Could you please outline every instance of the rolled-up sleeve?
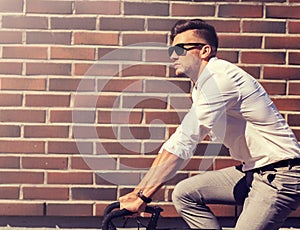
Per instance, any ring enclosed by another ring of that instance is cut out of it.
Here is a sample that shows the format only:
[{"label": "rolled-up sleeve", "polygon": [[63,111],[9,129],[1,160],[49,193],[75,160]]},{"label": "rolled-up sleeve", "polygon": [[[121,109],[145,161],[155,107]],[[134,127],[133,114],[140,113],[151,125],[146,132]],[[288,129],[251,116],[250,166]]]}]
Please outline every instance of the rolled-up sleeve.
[{"label": "rolled-up sleeve", "polygon": [[164,149],[183,159],[188,159],[193,155],[197,145],[202,140],[212,131],[216,128],[222,131],[225,136],[226,124],[226,111],[231,104],[237,101],[238,94],[232,83],[221,77],[215,76],[208,76],[201,82],[194,88],[192,97],[193,99],[193,103],[191,108],[184,118],[182,122],[173,135],[165,142],[160,151],[160,152]]}]

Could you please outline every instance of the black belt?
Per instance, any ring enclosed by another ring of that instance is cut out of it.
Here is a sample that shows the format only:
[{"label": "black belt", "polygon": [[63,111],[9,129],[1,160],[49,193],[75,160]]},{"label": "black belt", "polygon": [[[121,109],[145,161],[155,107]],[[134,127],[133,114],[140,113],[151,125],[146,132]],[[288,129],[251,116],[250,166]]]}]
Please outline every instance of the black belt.
[{"label": "black belt", "polygon": [[287,167],[292,168],[293,166],[300,165],[300,158],[297,158],[293,159],[289,159],[276,162],[262,167],[251,170],[249,171],[256,172],[260,172],[271,171],[275,171],[276,168]]}]

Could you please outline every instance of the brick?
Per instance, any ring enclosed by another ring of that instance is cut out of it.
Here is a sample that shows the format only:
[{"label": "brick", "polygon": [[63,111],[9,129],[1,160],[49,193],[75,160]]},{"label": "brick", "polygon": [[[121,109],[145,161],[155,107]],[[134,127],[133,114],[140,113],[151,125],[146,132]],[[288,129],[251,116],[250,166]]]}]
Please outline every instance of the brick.
[{"label": "brick", "polygon": [[23,0],[2,0],[0,6],[0,12],[19,13],[22,13],[23,11]]},{"label": "brick", "polygon": [[148,170],[151,166],[154,160],[154,158],[147,158],[140,156],[139,156],[135,158],[120,158],[120,169],[127,170]]},{"label": "brick", "polygon": [[227,32],[238,33],[240,32],[240,20],[236,19],[228,19],[224,20],[217,18],[219,19],[205,20],[205,21],[210,24],[214,26],[217,33]]},{"label": "brick", "polygon": [[300,75],[300,68],[284,67],[271,67],[265,66],[263,71],[263,78],[266,79],[273,79],[290,80],[298,80]]},{"label": "brick", "polygon": [[25,126],[24,129],[24,137],[27,138],[67,138],[69,135],[69,127],[67,126],[50,126],[44,125],[46,126]]},{"label": "brick", "polygon": [[119,33],[117,32],[75,32],[73,36],[74,36],[74,44],[83,45],[118,45],[119,43]]},{"label": "brick", "polygon": [[255,21],[251,20],[251,21],[246,20],[248,21],[243,21],[242,31],[244,32],[257,33],[285,33],[286,29],[286,24],[285,22],[267,21]]},{"label": "brick", "polygon": [[162,65],[156,65],[150,64],[152,65],[148,65],[140,64],[142,65],[137,65],[125,66],[123,67],[121,75],[124,77],[138,76],[165,77],[166,75],[166,66]]},{"label": "brick", "polygon": [[122,139],[135,139],[133,140],[140,139],[155,140],[164,139],[165,137],[165,128],[157,127],[153,127],[149,126],[151,127],[121,127],[121,132],[120,130],[121,138]]},{"label": "brick", "polygon": [[76,1],[75,4],[75,13],[78,14],[88,14],[107,15],[119,15],[121,12],[121,3],[118,1],[97,1],[93,2],[83,1]]},{"label": "brick", "polygon": [[48,144],[48,153],[57,154],[80,154],[81,152],[79,151],[83,151],[82,153],[85,154],[92,154],[93,148],[92,143],[87,142],[83,142],[75,141],[77,142],[59,141],[49,141]]},{"label": "brick", "polygon": [[291,37],[283,36],[285,37],[279,36],[274,37],[266,36],[265,41],[265,48],[270,49],[299,49],[300,47],[300,38],[299,36]]},{"label": "brick", "polygon": [[74,99],[74,107],[77,108],[101,108],[119,108],[119,97],[112,95],[103,95],[99,96],[87,95],[76,95],[76,96]]},{"label": "brick", "polygon": [[97,82],[98,88],[98,92],[142,92],[143,88],[143,81],[139,79],[133,79],[135,80],[120,78],[114,78],[110,79],[99,79]]},{"label": "brick", "polygon": [[72,12],[72,2],[67,1],[63,1],[43,0],[44,1],[36,0],[30,0],[26,2],[26,12],[28,13],[32,13],[51,14],[71,14]]},{"label": "brick", "polygon": [[27,63],[26,66],[26,75],[71,75],[71,64],[53,63]]},{"label": "brick", "polygon": [[73,127],[73,137],[75,137],[79,139],[117,139],[118,135],[118,127],[104,127],[86,126],[77,126]]},{"label": "brick", "polygon": [[300,32],[300,22],[298,21],[292,21],[292,20],[288,22],[288,32],[292,34],[299,34]]},{"label": "brick", "polygon": [[3,16],[2,21],[2,28],[7,28],[26,29],[47,29],[48,27],[48,20],[46,17],[30,16]]},{"label": "brick", "polygon": [[167,105],[167,97],[151,96],[127,96],[125,95],[122,97],[123,99],[122,107],[125,108],[139,108],[160,109],[166,109]]},{"label": "brick", "polygon": [[236,207],[233,205],[217,204],[211,204],[209,205],[208,205],[211,210],[216,216],[221,217],[236,217]]},{"label": "brick", "polygon": [[0,137],[20,137],[21,131],[20,132],[20,128],[19,126],[9,125],[1,125],[0,128]]},{"label": "brick", "polygon": [[196,17],[203,16],[201,17],[210,16],[215,16],[215,6],[213,5],[195,4],[183,4],[175,3],[171,5],[171,8],[172,16],[198,16]]},{"label": "brick", "polygon": [[154,121],[166,124],[180,124],[182,119],[182,113],[180,112],[172,112],[168,111],[167,113],[165,112],[156,112],[146,111],[145,114],[146,124],[150,124]]},{"label": "brick", "polygon": [[289,52],[289,64],[292,65],[300,65],[300,52]]},{"label": "brick", "polygon": [[[141,174],[140,173],[136,173],[118,172],[109,172],[107,173],[97,173],[96,182],[97,185],[109,185],[107,184],[114,185],[129,185],[136,185],[140,182],[141,178]],[[114,199],[115,200],[117,197]]]},{"label": "brick", "polygon": [[50,170],[55,169],[67,169],[68,163],[68,162],[67,158],[63,157],[23,157],[22,160],[22,167],[26,169],[46,169]]},{"label": "brick", "polygon": [[[2,168],[19,169],[20,167],[20,159],[21,158],[17,157],[1,156],[0,159],[0,167]],[[0,194],[1,192],[1,186],[0,188]]]},{"label": "brick", "polygon": [[92,17],[93,18],[87,17],[83,18],[71,17],[65,18],[53,17],[51,20],[51,29],[55,29],[74,30],[95,30],[96,28],[96,18]]},{"label": "brick", "polygon": [[97,143],[96,149],[96,153],[101,155],[108,154],[122,154],[122,155],[126,154],[133,155],[131,154],[136,154],[141,152],[141,144],[135,141],[128,142],[122,141],[124,142],[106,142],[104,141],[100,143]]},{"label": "brick", "polygon": [[272,98],[273,101],[277,107],[280,111],[300,111],[300,99],[298,98]]},{"label": "brick", "polygon": [[32,79],[21,77],[23,78],[14,78],[10,77],[12,78],[1,78],[1,89],[4,90],[20,90],[27,91],[25,90],[36,91],[41,91],[46,89],[46,80],[37,78],[38,79]]},{"label": "brick", "polygon": [[106,64],[98,63],[93,65],[89,64],[75,64],[75,68],[74,73],[75,75],[86,76],[114,76],[118,74],[119,70],[118,64]]},{"label": "brick", "polygon": [[168,55],[166,50],[147,50],[146,53],[146,59],[145,57],[146,62],[165,62],[169,63],[171,61]]},{"label": "brick", "polygon": [[174,25],[177,21],[176,19],[164,19],[166,18],[158,19],[154,18],[150,18],[146,21],[148,21],[147,28],[150,31],[165,31],[169,32],[170,30]]},{"label": "brick", "polygon": [[95,49],[91,48],[77,48],[71,47],[73,48],[67,47],[52,47],[51,50],[51,56],[50,58],[55,60],[56,59],[79,60],[95,60]]},{"label": "brick", "polygon": [[92,156],[86,157],[88,156],[84,156],[82,157],[72,157],[71,160],[71,169],[84,170],[115,170],[116,168],[117,163],[117,159],[113,158],[95,157],[90,157]]},{"label": "brick", "polygon": [[170,103],[169,101],[171,109],[190,109],[190,108],[192,104],[192,100],[190,96],[170,96]]},{"label": "brick", "polygon": [[[166,33],[162,34],[160,34],[149,32],[143,32],[142,34],[140,33],[130,33],[122,34],[122,37],[123,45],[129,45],[141,43],[146,45],[145,46],[150,45],[148,46],[153,46],[153,42],[156,43],[162,44],[166,44],[167,42],[167,35]],[[149,43],[149,44],[146,43],[150,42]]]},{"label": "brick", "polygon": [[284,82],[260,82],[264,88],[265,88],[269,95],[286,95],[286,83]]},{"label": "brick", "polygon": [[216,158],[214,164],[214,170],[218,170],[223,168],[227,168],[228,167],[241,165],[241,162],[233,159],[227,159],[223,158],[225,159],[220,159]]},{"label": "brick", "polygon": [[23,199],[26,200],[68,200],[69,198],[69,190],[68,188],[56,187],[32,187],[26,186],[22,188],[23,194]]},{"label": "brick", "polygon": [[27,216],[25,215],[32,216],[43,216],[44,212],[44,207],[43,203],[31,203],[33,202],[28,203],[22,202],[20,201],[16,203],[8,202],[10,203],[0,203],[0,215],[3,216]]},{"label": "brick", "polygon": [[255,53],[254,51],[248,52],[245,51],[241,52],[241,59],[242,63],[257,64],[285,64],[285,59],[286,53],[284,52],[266,52],[262,51],[260,52],[256,51]]},{"label": "brick", "polygon": [[142,123],[143,116],[142,112],[138,111],[117,111],[119,110],[111,111],[101,111],[101,109],[98,113],[98,123],[101,124],[138,124]]},{"label": "brick", "polygon": [[228,4],[224,5],[220,5],[219,7],[219,11],[218,15],[219,17],[232,18],[236,17],[237,18],[261,18],[263,15],[263,7],[260,3],[260,5],[255,5],[237,4]]},{"label": "brick", "polygon": [[7,172],[0,172],[0,183],[3,184],[42,184],[44,181],[44,173],[42,172],[37,172],[19,171],[11,171]]},{"label": "brick", "polygon": [[293,19],[299,19],[300,17],[299,13],[300,9],[300,7],[298,6],[276,6],[268,5],[270,6],[266,6],[266,17],[269,18],[276,18]]},{"label": "brick", "polygon": [[22,33],[17,31],[0,31],[0,44],[21,44],[22,42]]},{"label": "brick", "polygon": [[37,31],[28,31],[30,32],[26,32],[26,44],[51,44],[70,45],[71,43],[71,32],[49,32],[41,31],[43,32]]},{"label": "brick", "polygon": [[235,51],[218,51],[218,55],[217,53],[218,58],[226,60],[232,63],[233,63],[237,64],[239,59],[239,53]]},{"label": "brick", "polygon": [[54,110],[50,111],[50,122],[53,123],[71,123],[75,122],[76,124],[81,123],[93,123],[95,122],[95,118],[96,116],[95,111],[67,111]]},{"label": "brick", "polygon": [[31,94],[27,95],[26,94],[25,101],[26,106],[39,107],[69,107],[70,103],[70,96],[68,95],[34,95]]},{"label": "brick", "polygon": [[288,84],[288,91],[289,95],[300,95],[300,82],[298,82],[290,81]]},{"label": "brick", "polygon": [[[277,3],[275,2],[284,3],[287,1],[285,0],[264,0],[265,3],[269,3],[267,2],[272,3]],[[240,0],[243,2],[260,2],[261,4],[261,0]]]},{"label": "brick", "polygon": [[122,31],[142,31],[144,30],[144,26],[145,20],[140,18],[108,18],[110,17],[104,18],[100,18],[100,30]]},{"label": "brick", "polygon": [[159,140],[155,142],[151,141],[152,142],[145,142],[144,145],[144,149],[143,153],[146,155],[154,155],[156,156],[159,151],[161,147],[164,142],[164,140]]},{"label": "brick", "polygon": [[22,73],[22,63],[8,62],[3,62],[3,60],[1,64],[0,62],[0,73],[3,74],[11,75],[12,74],[21,75]]},{"label": "brick", "polygon": [[47,175],[47,183],[50,184],[92,184],[93,182],[93,175],[92,173],[88,173],[80,172],[81,173],[73,172],[48,172]]},{"label": "brick", "polygon": [[93,205],[91,204],[77,204],[65,203],[67,204],[59,203],[48,203],[47,206],[47,210],[46,215],[49,216],[78,216],[76,217],[83,216],[89,216],[89,217],[93,215]]},{"label": "brick", "polygon": [[117,196],[117,189],[115,188],[71,188],[72,198],[74,200],[94,200],[92,201],[99,200],[115,200]]},{"label": "brick", "polygon": [[10,107],[23,105],[22,104],[22,98],[23,98],[21,94],[7,94],[4,93],[0,94],[0,106],[6,106]]},{"label": "brick", "polygon": [[149,3],[145,2],[141,3],[142,2],[125,2],[124,5],[124,15],[134,15],[153,16],[169,16],[169,4],[163,3],[157,3],[153,2]]},{"label": "brick", "polygon": [[212,170],[213,168],[213,159],[211,158],[205,158],[207,159],[200,158],[202,159],[196,158],[192,158],[184,168],[183,170],[196,171],[203,171]]},{"label": "brick", "polygon": [[0,199],[19,199],[19,189],[20,191],[19,187],[8,186],[2,187],[1,185],[0,190]]},{"label": "brick", "polygon": [[219,47],[222,48],[261,48],[262,44],[262,38],[261,36],[237,35],[219,35]]},{"label": "brick", "polygon": [[291,130],[293,131],[297,140],[299,140],[300,138],[300,130],[296,129]]},{"label": "brick", "polygon": [[241,65],[237,65],[241,68],[255,78],[258,79],[260,78],[261,67],[253,66],[245,65],[247,66]]},{"label": "brick", "polygon": [[288,114],[287,119],[289,125],[292,126],[300,126],[300,114]]},{"label": "brick", "polygon": [[5,140],[1,140],[0,143],[0,153],[17,153],[21,154],[26,153],[35,154],[40,153],[44,153],[45,145],[45,143],[41,141],[21,141],[11,140],[7,141]]},{"label": "brick", "polygon": [[105,48],[100,48],[98,51],[98,59],[102,61],[121,61],[119,60],[128,61],[142,61],[142,50],[140,49],[135,49],[125,48],[121,49]]},{"label": "brick", "polygon": [[191,84],[190,81],[183,80],[185,81],[177,80],[179,81],[173,80],[146,80],[145,87],[145,92],[154,93],[190,93],[191,88]]},{"label": "brick", "polygon": [[75,91],[80,91],[78,92],[84,91],[93,92],[95,88],[95,81],[92,79],[74,79],[60,78],[57,78],[53,79],[49,79],[49,90],[52,91],[68,91],[66,92]]},{"label": "brick", "polygon": [[0,117],[0,121],[3,122],[13,122],[32,123],[44,123],[45,121],[46,114],[45,111],[41,110],[29,110],[15,109],[11,110],[5,109],[7,110],[1,110]]},{"label": "brick", "polygon": [[180,182],[181,181],[188,178],[188,173],[177,173],[174,177],[166,182],[166,185],[170,185],[174,186]]}]

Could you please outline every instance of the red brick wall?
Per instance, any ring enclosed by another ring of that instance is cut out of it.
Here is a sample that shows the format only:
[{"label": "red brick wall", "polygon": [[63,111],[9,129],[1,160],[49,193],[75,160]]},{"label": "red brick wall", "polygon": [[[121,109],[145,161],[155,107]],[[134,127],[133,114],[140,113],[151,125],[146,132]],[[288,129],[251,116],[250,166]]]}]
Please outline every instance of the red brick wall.
[{"label": "red brick wall", "polygon": [[[213,24],[219,33],[220,42],[219,57],[226,59],[244,68],[263,84],[296,134],[300,139],[300,4],[300,0],[276,0],[176,1],[168,0],[154,1],[52,0],[0,0],[0,78],[1,82],[0,105],[0,215],[61,216],[101,216],[105,206],[133,188],[147,170],[164,140],[170,136],[191,104],[190,97],[191,83],[186,79],[175,78],[164,47],[169,43],[168,32],[177,19],[199,17]],[[170,201],[170,195],[175,184],[180,180],[204,170],[213,170],[237,163],[230,158],[226,149],[221,145],[211,145],[208,140],[199,144],[196,155],[182,171],[156,194],[156,198],[165,209],[164,216],[176,215]],[[234,206],[213,206],[219,216],[234,216]]]}]

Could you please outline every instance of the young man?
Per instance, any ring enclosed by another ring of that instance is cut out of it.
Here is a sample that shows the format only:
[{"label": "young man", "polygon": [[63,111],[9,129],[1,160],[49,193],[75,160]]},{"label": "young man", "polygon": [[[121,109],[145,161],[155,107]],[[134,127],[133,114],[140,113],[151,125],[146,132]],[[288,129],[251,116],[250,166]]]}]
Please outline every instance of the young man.
[{"label": "young man", "polygon": [[121,207],[137,213],[146,202],[150,202],[150,197],[191,157],[197,144],[209,134],[221,141],[229,148],[232,157],[244,163],[239,167],[232,167],[215,171],[208,171],[180,182],[175,188],[173,195],[173,201],[177,210],[190,227],[196,229],[217,229],[221,228],[216,218],[205,204],[218,203],[243,204],[243,210],[237,221],[235,229],[246,230],[264,230],[278,229],[283,223],[288,215],[300,205],[300,152],[299,145],[293,133],[272,102],[266,92],[256,80],[241,69],[230,63],[216,58],[218,39],[214,28],[200,19],[177,22],[171,32],[172,45],[169,49],[169,54],[174,63],[176,74],[188,76],[194,83],[192,95],[193,103],[191,108],[176,131],[164,145],[149,171],[134,191],[120,198]]}]

